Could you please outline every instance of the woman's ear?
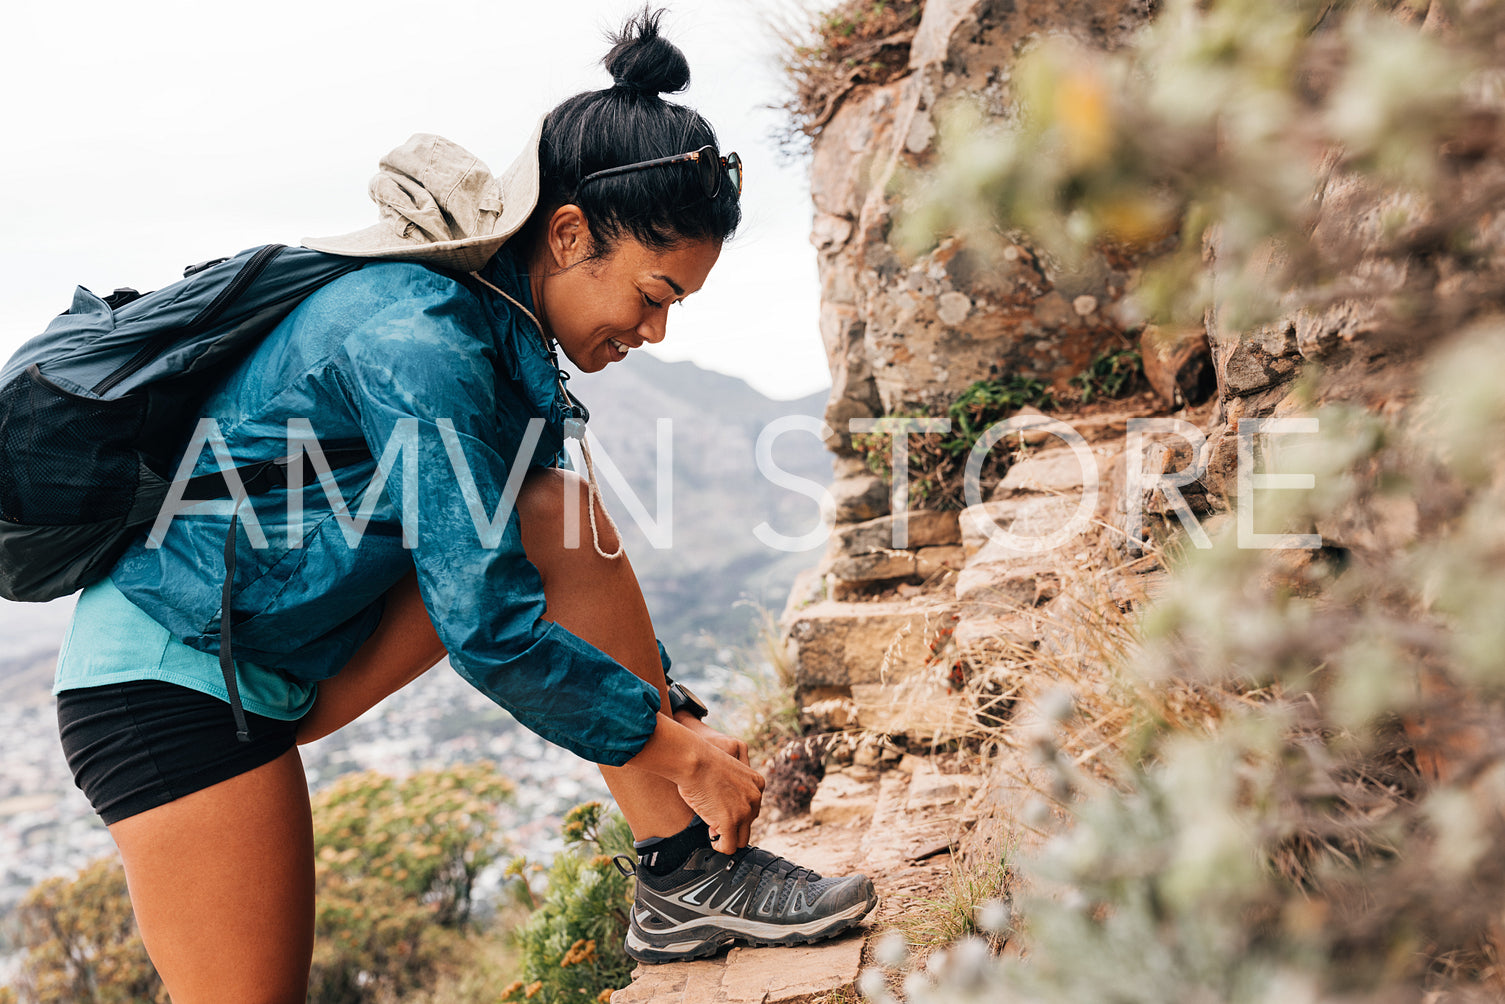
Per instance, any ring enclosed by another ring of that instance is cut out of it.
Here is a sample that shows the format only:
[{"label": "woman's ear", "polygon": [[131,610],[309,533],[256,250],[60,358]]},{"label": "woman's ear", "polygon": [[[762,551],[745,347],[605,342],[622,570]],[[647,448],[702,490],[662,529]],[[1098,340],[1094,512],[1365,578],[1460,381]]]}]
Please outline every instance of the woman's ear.
[{"label": "woman's ear", "polygon": [[589,229],[582,211],[577,205],[566,204],[555,211],[550,217],[545,237],[550,254],[559,270],[570,268],[590,257],[592,246]]}]

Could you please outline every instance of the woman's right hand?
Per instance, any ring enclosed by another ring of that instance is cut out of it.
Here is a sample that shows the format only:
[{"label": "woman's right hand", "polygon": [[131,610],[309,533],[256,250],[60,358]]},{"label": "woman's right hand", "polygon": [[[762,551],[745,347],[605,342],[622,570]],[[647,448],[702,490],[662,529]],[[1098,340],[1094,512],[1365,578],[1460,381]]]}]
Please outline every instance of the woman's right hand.
[{"label": "woman's right hand", "polygon": [[660,714],[655,732],[647,745],[628,763],[664,777],[674,783],[684,801],[708,825],[716,851],[729,854],[750,843],[750,826],[759,813],[765,781],[761,774],[667,716]]}]

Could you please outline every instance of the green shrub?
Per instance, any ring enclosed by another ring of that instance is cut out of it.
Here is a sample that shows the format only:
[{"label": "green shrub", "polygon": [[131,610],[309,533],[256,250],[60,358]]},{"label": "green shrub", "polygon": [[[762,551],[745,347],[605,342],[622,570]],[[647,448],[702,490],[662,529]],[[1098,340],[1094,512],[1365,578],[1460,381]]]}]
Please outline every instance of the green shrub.
[{"label": "green shrub", "polygon": [[1015,374],[1007,378],[978,381],[970,386],[947,408],[946,413],[952,424],[950,437],[942,442],[942,447],[953,455],[964,459],[988,428],[1028,406],[1044,409],[1055,408],[1057,403],[1048,385],[1041,381]]},{"label": "green shrub", "polygon": [[[909,509],[959,509],[966,505],[963,477],[970,452],[987,430],[1025,407],[1053,408],[1058,405],[1047,383],[1032,378],[1016,375],[1006,378],[977,381],[966,389],[942,412],[952,425],[948,433],[908,433],[908,467]],[[894,436],[904,420],[934,417],[915,409],[897,411],[879,420],[876,432],[852,434],[851,444],[870,469],[891,484],[893,479]],[[982,464],[979,489],[985,494],[1006,470],[1012,457],[1005,443],[997,443]]]},{"label": "green shrub", "polygon": [[557,1004],[603,1000],[613,991],[628,985],[635,964],[625,953],[624,943],[633,897],[632,881],[618,870],[611,859],[620,853],[636,860],[630,828],[618,814],[606,812],[600,802],[589,802],[570,810],[561,829],[567,846],[554,860],[548,872],[548,888],[538,908],[517,934],[522,957],[522,977],[503,991],[501,1000]]},{"label": "green shrub", "polygon": [[314,955],[310,983],[310,998],[329,1004],[360,1004],[425,986],[443,966],[465,953],[476,876],[502,855],[505,846],[496,809],[512,797],[513,785],[489,762],[417,772],[402,780],[370,772],[347,775],[313,797],[317,890]]},{"label": "green shrub", "polygon": [[122,865],[114,858],[93,862],[72,879],[52,878],[33,888],[18,906],[19,942],[26,952],[20,971],[21,1000],[42,1004],[129,1004],[167,1001],[166,992],[148,957],[134,919]]},{"label": "green shrub", "polygon": [[[387,1000],[425,985],[445,966],[459,966],[477,947],[468,939],[475,877],[503,852],[503,838],[495,810],[512,795],[512,785],[489,763],[481,763],[415,773],[402,781],[374,773],[349,774],[312,799],[316,864],[316,934],[309,996],[323,1004],[360,1004]],[[166,1001],[166,996],[136,928],[122,867],[113,859],[94,863],[72,879],[52,879],[34,888],[19,907],[20,945],[26,952],[21,975],[23,1002],[106,1002]]]}]

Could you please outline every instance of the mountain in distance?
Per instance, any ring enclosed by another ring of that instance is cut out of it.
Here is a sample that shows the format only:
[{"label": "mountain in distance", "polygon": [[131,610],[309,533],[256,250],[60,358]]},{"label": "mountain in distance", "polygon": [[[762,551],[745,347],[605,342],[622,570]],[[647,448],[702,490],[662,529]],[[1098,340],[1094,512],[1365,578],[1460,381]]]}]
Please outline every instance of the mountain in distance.
[{"label": "mountain in distance", "polygon": [[[761,524],[784,538],[804,537],[819,525],[821,517],[813,486],[798,491],[775,484],[756,464],[756,443],[771,423],[796,415],[807,422],[822,415],[828,395],[823,391],[792,401],[772,401],[738,378],[703,369],[690,362],[666,362],[641,351],[596,374],[574,374],[568,386],[591,411],[590,440],[605,503],[619,525],[661,639],[680,665],[691,659],[715,659],[718,649],[742,647],[754,640],[760,621],[759,608],[781,611],[796,574],[818,562],[823,543],[798,551],[782,550],[762,542],[754,531]],[[824,488],[832,480],[832,458],[816,435],[795,428],[772,440],[772,459],[777,470]],[[650,519],[642,527],[609,481],[607,463],[618,468]],[[671,474],[660,486],[660,419],[668,420],[665,434],[672,458]],[[672,506],[672,520],[658,506],[665,495]]]}]

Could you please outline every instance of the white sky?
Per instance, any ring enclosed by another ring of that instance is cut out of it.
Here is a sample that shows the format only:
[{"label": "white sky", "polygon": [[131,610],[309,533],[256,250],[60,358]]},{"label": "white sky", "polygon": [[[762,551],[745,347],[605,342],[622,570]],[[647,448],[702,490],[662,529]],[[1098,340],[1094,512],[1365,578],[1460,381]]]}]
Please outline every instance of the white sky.
[{"label": "white sky", "polygon": [[[242,4],[155,0],[22,0],[4,14],[5,58],[0,61],[0,184],[6,206],[0,241],[0,361],[67,306],[75,283],[105,293],[119,285],[148,290],[168,284],[187,264],[261,244],[350,231],[376,221],[365,188],[380,156],[415,132],[438,132],[470,148],[498,172],[509,164],[538,116],[569,95],[610,83],[598,62],[608,48],[601,35],[642,4],[626,0],[271,0]],[[814,0],[666,0],[665,33],[688,55],[694,82],[679,99],[703,112],[718,131],[723,151],[736,149],[747,164],[743,225],[702,292],[674,311],[667,340],[654,353],[740,376],[771,397],[794,398],[830,385],[817,327],[818,300],[805,165],[782,163],[770,139],[782,93],[769,10],[826,5]]]}]

